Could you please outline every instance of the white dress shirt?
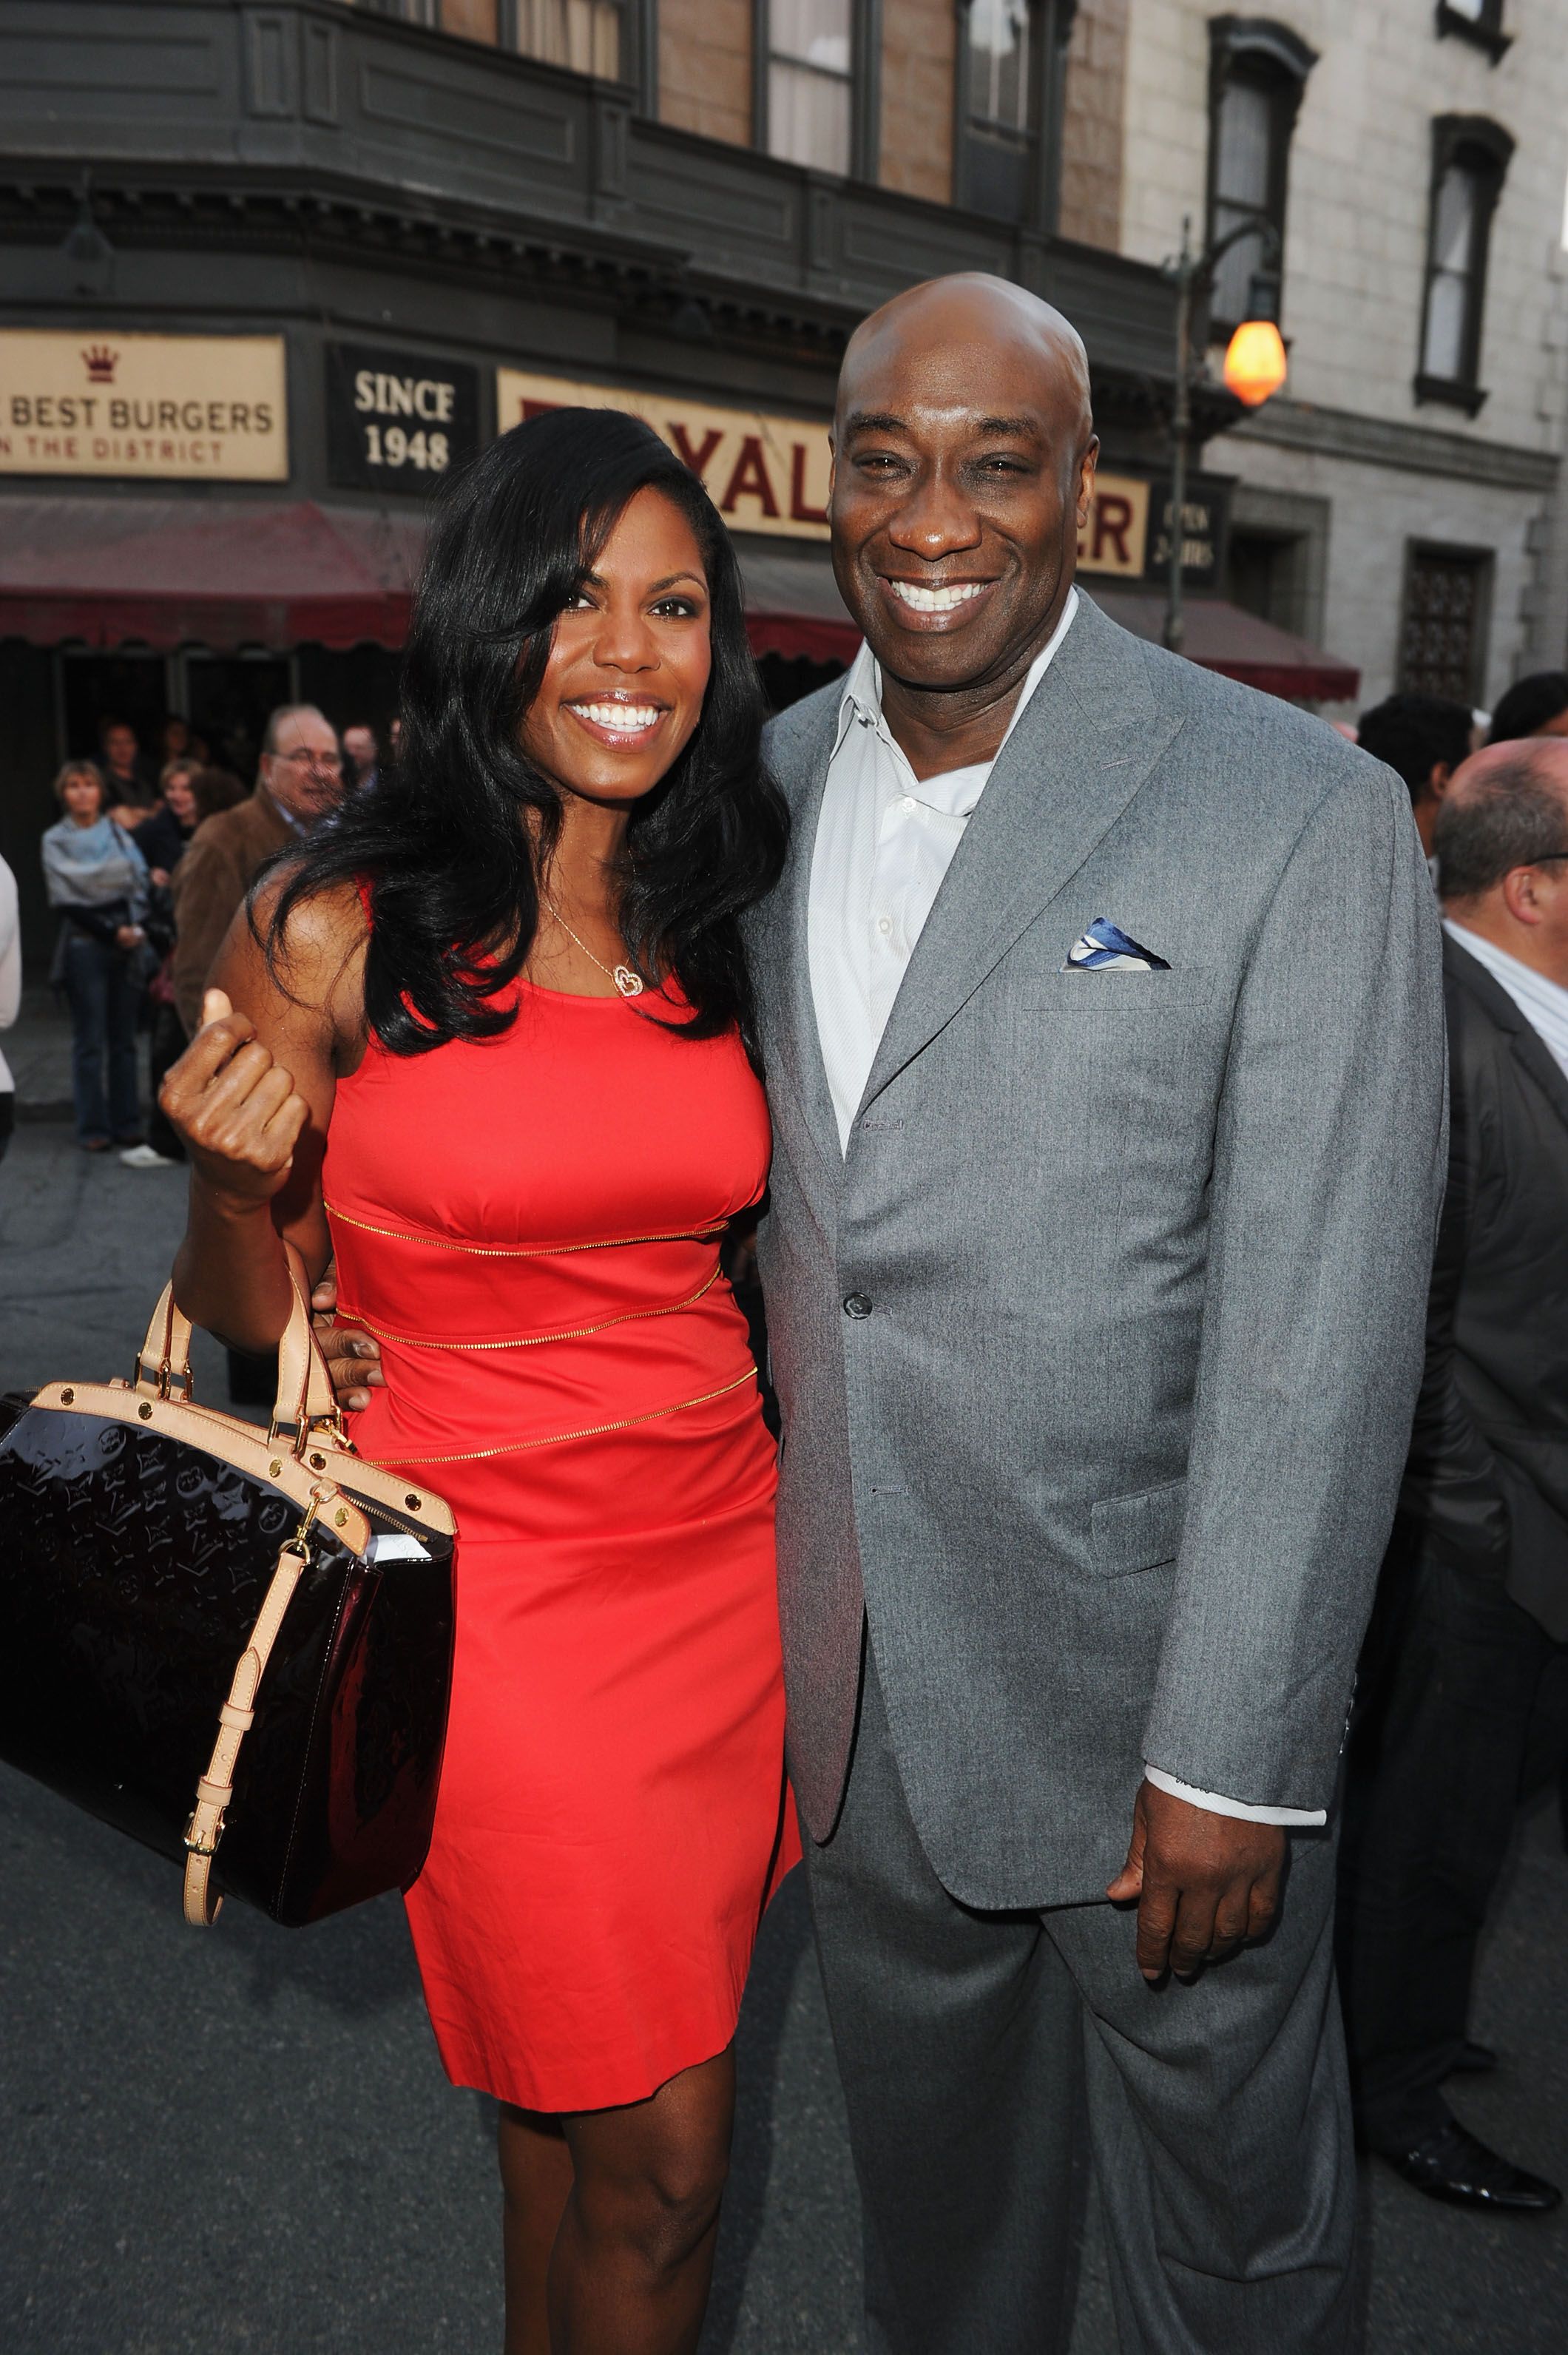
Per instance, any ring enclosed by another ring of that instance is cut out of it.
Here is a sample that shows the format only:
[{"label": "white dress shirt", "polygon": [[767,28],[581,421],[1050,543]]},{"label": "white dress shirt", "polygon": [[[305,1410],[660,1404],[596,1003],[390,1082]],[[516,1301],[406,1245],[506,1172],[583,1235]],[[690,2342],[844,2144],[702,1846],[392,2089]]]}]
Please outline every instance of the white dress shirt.
[{"label": "white dress shirt", "polygon": [[[955,853],[992,772],[990,761],[918,779],[889,730],[882,712],[880,669],[864,643],[846,679],[813,853],[807,914],[809,974],[824,1063],[843,1150],[848,1138],[898,989]],[[1262,1807],[1197,1790],[1151,1765],[1147,1776],[1162,1790],[1216,1813],[1277,1825],[1321,1825],[1326,1812]],[[1079,603],[1073,588],[1056,629],[1026,677],[1002,742],[1006,742],[1070,630]]]},{"label": "white dress shirt", "polygon": [[1444,918],[1444,929],[1493,976],[1513,1000],[1563,1070],[1568,1075],[1568,990],[1455,920]]}]

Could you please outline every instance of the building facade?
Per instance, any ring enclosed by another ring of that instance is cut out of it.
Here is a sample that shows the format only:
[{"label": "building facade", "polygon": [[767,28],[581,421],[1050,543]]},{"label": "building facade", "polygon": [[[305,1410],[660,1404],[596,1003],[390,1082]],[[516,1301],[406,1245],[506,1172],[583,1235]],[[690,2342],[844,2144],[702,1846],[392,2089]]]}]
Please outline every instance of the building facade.
[{"label": "building facade", "polygon": [[[920,277],[968,267],[997,272],[1056,301],[1085,336],[1102,442],[1101,497],[1080,552],[1084,573],[1115,616],[1157,637],[1172,535],[1168,452],[1176,317],[1167,262],[1189,211],[1202,229],[1265,209],[1281,220],[1290,391],[1245,424],[1211,368],[1195,400],[1200,453],[1181,519],[1193,657],[1320,706],[1383,689],[1424,627],[1449,675],[1469,663],[1476,697],[1562,647],[1560,284],[1545,259],[1563,62],[1484,0],[1387,7],[1291,0],[1293,20],[1214,17],[1179,0],[0,0],[0,847],[19,874],[30,958],[48,955],[36,855],[58,762],[93,751],[105,716],[128,716],[150,746],[165,714],[187,716],[219,755],[243,766],[272,702],[305,694],[340,722],[387,721],[431,492],[462,456],[542,404],[606,400],[637,409],[701,473],[738,538],[754,649],[775,703],[833,674],[854,645],[826,549],[827,427],[843,342],[866,311]],[[1473,183],[1468,247],[1434,265],[1438,123]],[[1220,313],[1253,291],[1239,250],[1220,290]],[[1532,25],[1568,4],[1533,0]]]},{"label": "building facade", "polygon": [[381,7],[318,0],[0,0],[0,845],[21,879],[29,955],[48,954],[36,849],[58,761],[93,750],[105,715],[129,716],[149,745],[165,712],[187,716],[220,755],[248,759],[267,707],[286,694],[316,696],[336,720],[386,720],[430,491],[463,453],[544,402],[614,400],[640,409],[702,474],[738,535],[757,655],[776,701],[829,675],[854,644],[826,550],[827,426],[843,341],[865,311],[921,276],[971,266],[1002,272],[1058,302],[1086,336],[1104,443],[1108,497],[1083,558],[1107,581],[1136,591],[1153,566],[1171,362],[1172,292],[1156,267],[1062,221],[1074,9],[1061,0],[406,0]]},{"label": "building facade", "polygon": [[1083,0],[1072,51],[1098,72],[1083,203],[1064,185],[1061,216],[1083,239],[1154,264],[1175,250],[1187,216],[1200,242],[1261,210],[1278,229],[1279,256],[1244,237],[1220,266],[1212,306],[1217,334],[1233,325],[1261,272],[1288,345],[1287,389],[1227,434],[1216,463],[1232,477],[1227,588],[1234,600],[1355,659],[1365,703],[1398,687],[1432,688],[1485,707],[1524,671],[1563,665],[1568,640],[1568,547],[1561,464],[1568,395],[1564,193],[1568,179],[1568,3],[1553,0],[1290,0],[1269,16],[1237,16],[1190,0]]}]

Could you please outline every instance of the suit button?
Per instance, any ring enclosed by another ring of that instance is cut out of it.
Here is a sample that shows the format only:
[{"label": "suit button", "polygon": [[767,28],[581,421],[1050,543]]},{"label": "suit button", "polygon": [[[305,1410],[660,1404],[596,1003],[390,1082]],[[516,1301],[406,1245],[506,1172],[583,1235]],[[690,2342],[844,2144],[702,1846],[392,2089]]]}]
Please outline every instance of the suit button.
[{"label": "suit button", "polygon": [[860,1320],[869,1317],[872,1313],[872,1301],[865,1294],[857,1292],[849,1295],[843,1301],[844,1313],[852,1319]]}]

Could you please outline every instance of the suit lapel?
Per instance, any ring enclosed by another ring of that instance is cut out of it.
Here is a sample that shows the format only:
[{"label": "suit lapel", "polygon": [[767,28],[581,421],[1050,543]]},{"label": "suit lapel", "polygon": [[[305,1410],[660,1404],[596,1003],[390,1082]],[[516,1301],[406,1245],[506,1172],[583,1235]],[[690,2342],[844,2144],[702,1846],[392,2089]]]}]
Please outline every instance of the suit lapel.
[{"label": "suit lapel", "polygon": [[1514,1058],[1530,1075],[1564,1124],[1568,1126],[1568,1076],[1516,1002],[1481,963],[1445,932],[1444,943],[1445,960],[1450,969],[1484,1007],[1494,1024],[1508,1034]]},{"label": "suit lapel", "polygon": [[816,839],[830,761],[838,730],[839,699],[825,698],[818,722],[799,760],[797,786],[786,787],[791,804],[791,838],[786,865],[771,903],[777,932],[773,951],[780,1012],[773,1031],[782,1071],[800,1106],[809,1134],[837,1188],[842,1174],[843,1156],[822,1052],[810,978],[808,936],[809,888]]},{"label": "suit lapel", "polygon": [[943,1029],[1044,907],[1063,888],[1126,807],[1182,723],[1157,712],[1140,664],[1129,655],[1123,634],[1081,593],[1080,612],[996,764],[948,869],[904,975],[868,1082],[861,1110]]}]

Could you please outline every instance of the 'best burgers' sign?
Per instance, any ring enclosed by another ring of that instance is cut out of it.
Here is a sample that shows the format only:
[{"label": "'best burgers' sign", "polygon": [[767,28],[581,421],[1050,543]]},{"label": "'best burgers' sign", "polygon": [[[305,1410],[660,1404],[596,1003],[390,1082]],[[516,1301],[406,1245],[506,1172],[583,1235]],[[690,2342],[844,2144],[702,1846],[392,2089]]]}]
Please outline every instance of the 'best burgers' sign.
[{"label": "'best burgers' sign", "polygon": [[12,330],[0,333],[0,474],[135,478],[285,481],[288,475],[285,349],[283,336],[168,336],[137,333]]}]

